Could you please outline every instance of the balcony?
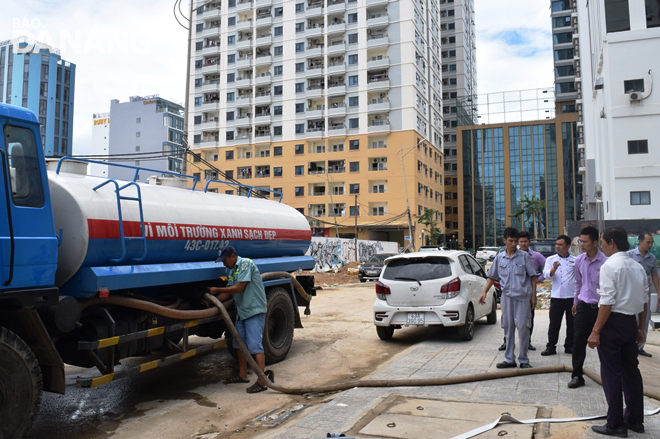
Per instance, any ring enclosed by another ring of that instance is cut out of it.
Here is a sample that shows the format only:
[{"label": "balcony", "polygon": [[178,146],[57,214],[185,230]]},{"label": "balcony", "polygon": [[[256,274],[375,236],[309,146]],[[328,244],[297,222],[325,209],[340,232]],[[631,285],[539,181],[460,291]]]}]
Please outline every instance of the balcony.
[{"label": "balcony", "polygon": [[321,118],[324,116],[324,112],[325,110],[323,105],[320,105],[315,108],[308,108],[304,114],[306,118]]},{"label": "balcony", "polygon": [[248,19],[236,23],[235,28],[234,26],[234,31],[241,31],[250,30],[252,29],[253,21],[252,19]]},{"label": "balcony", "polygon": [[269,72],[265,72],[260,74],[255,78],[255,84],[258,85],[265,84],[269,84],[271,81],[271,73]]},{"label": "balcony", "polygon": [[215,100],[213,101],[207,101],[201,105],[200,106],[196,106],[195,109],[200,111],[203,112],[216,111],[218,110],[220,105],[220,101],[219,100]]},{"label": "balcony", "polygon": [[247,76],[243,77],[237,77],[234,83],[234,86],[238,88],[251,86],[252,80],[250,76]]},{"label": "balcony", "polygon": [[324,174],[325,172],[325,161],[319,161],[317,162],[309,162],[308,169],[308,174],[315,175],[320,174]]},{"label": "balcony", "polygon": [[338,33],[344,33],[346,30],[346,23],[343,21],[339,21],[337,22],[329,23],[327,29],[327,33],[328,35],[332,35]]},{"label": "balcony", "polygon": [[257,131],[255,134],[255,143],[270,143],[271,141],[271,135],[270,131]]},{"label": "balcony", "polygon": [[314,76],[322,75],[322,69],[324,68],[324,64],[322,63],[309,63],[307,67],[307,74],[310,75],[316,75]]},{"label": "balcony", "polygon": [[219,44],[209,45],[205,46],[201,51],[197,52],[196,51],[196,55],[200,55],[205,57],[210,56],[218,55],[219,57],[220,51],[220,44],[218,43]]},{"label": "balcony", "polygon": [[197,17],[199,18],[203,18],[205,20],[218,19],[221,15],[221,8],[219,7],[213,7],[211,8],[204,8],[203,12],[198,11],[197,13]]},{"label": "balcony", "polygon": [[220,81],[218,80],[213,80],[209,81],[205,81],[201,87],[195,88],[195,92],[202,93],[204,93],[218,91],[220,86]]},{"label": "balcony", "polygon": [[306,139],[307,138],[321,138],[325,137],[325,131],[323,127],[317,127],[313,128],[308,128],[305,134]]},{"label": "balcony", "polygon": [[270,91],[266,92],[258,93],[256,95],[255,104],[259,105],[263,104],[267,104],[271,103],[271,95]]},{"label": "balcony", "polygon": [[273,21],[272,17],[269,13],[268,15],[257,16],[256,25],[258,27],[262,27],[271,26]]},{"label": "balcony", "polygon": [[251,105],[253,101],[253,99],[252,95],[245,95],[241,96],[237,96],[236,103],[238,106],[242,106]]},{"label": "balcony", "polygon": [[374,119],[370,121],[369,120],[368,132],[370,133],[385,132],[390,131],[390,125],[389,120],[385,119]]},{"label": "balcony", "polygon": [[387,13],[385,12],[386,13],[381,13],[369,14],[367,17],[367,27],[369,27],[379,25],[385,25],[389,24],[389,18]]},{"label": "balcony", "polygon": [[314,25],[311,27],[307,27],[304,36],[310,38],[315,37],[319,37],[323,35],[324,26],[322,24],[320,25]]},{"label": "balcony", "polygon": [[[331,160],[329,161],[328,162],[328,173],[342,173],[346,172],[345,164],[345,160]],[[332,190],[339,189],[343,189],[343,187],[336,187]],[[334,195],[344,195],[338,193],[334,193]]]},{"label": "balcony", "polygon": [[340,124],[332,124],[329,126],[328,135],[331,136],[339,136],[346,135],[346,125],[342,123],[338,123]]},{"label": "balcony", "polygon": [[319,97],[323,95],[324,86],[322,85],[312,85],[310,86],[309,86],[306,93],[306,97],[308,98]]},{"label": "balcony", "polygon": [[256,6],[259,7],[264,7],[269,6],[272,4],[272,0],[257,0],[256,2]]},{"label": "balcony", "polygon": [[386,89],[390,87],[389,78],[387,75],[379,75],[368,78],[368,90]]},{"label": "balcony", "polygon": [[238,69],[251,67],[252,65],[253,60],[251,56],[245,56],[247,57],[242,57],[237,59],[234,67]]},{"label": "balcony", "polygon": [[219,140],[206,140],[199,143],[195,144],[196,147],[201,148],[215,148],[219,146]]},{"label": "balcony", "polygon": [[234,125],[238,127],[247,127],[251,126],[252,122],[252,119],[250,114],[246,114],[242,115],[239,115],[234,122]]},{"label": "balcony", "polygon": [[341,0],[337,1],[330,1],[328,2],[327,11],[328,14],[336,13],[345,11],[346,7],[345,1],[344,0]]},{"label": "balcony", "polygon": [[201,124],[195,125],[195,131],[206,131],[213,130],[217,131],[218,129],[219,122],[219,118],[215,117],[217,118],[212,118],[208,119],[202,123]]},{"label": "balcony", "polygon": [[385,67],[389,66],[389,58],[385,55],[378,55],[376,56],[372,56],[372,57],[368,59],[367,66],[370,70],[372,68]]},{"label": "balcony", "polygon": [[307,46],[305,54],[307,57],[318,56],[322,56],[323,54],[324,45],[320,44],[322,45],[312,46]]},{"label": "balcony", "polygon": [[268,111],[268,113],[264,113],[258,114],[255,115],[255,123],[260,124],[270,124],[271,122],[271,115]]},{"label": "balcony", "polygon": [[269,34],[261,35],[257,36],[256,43],[257,46],[268,45],[272,44],[272,34],[268,33]]},{"label": "balcony", "polygon": [[216,26],[208,26],[200,32],[197,32],[196,37],[199,38],[207,38],[213,36],[219,36],[220,34],[220,26],[218,25]]},{"label": "balcony", "polygon": [[250,167],[241,167],[237,168],[236,178],[239,179],[251,179],[252,177],[252,168]]},{"label": "balcony", "polygon": [[346,44],[342,41],[337,43],[332,43],[328,45],[328,49],[327,51],[329,55],[337,54],[340,53],[344,53],[346,50]]},{"label": "balcony", "polygon": [[248,133],[244,134],[238,134],[235,138],[236,144],[244,144],[251,143],[252,138],[252,134]]},{"label": "balcony", "polygon": [[346,84],[343,82],[338,82],[336,83],[329,83],[328,86],[328,94],[332,94],[334,95],[341,94],[345,94],[346,92]]},{"label": "balcony", "polygon": [[317,2],[306,6],[305,15],[307,19],[314,17],[321,16],[324,14],[324,6],[322,0],[321,2]]},{"label": "balcony", "polygon": [[346,71],[346,63],[342,61],[343,62],[333,62],[329,63],[328,68],[328,75],[332,74],[345,73]]},{"label": "balcony", "polygon": [[235,11],[236,13],[250,10],[254,5],[252,0],[241,0],[236,3]]},{"label": "balcony", "polygon": [[208,74],[217,73],[220,71],[220,63],[219,61],[217,62],[209,62],[202,66],[200,70],[200,73],[204,75]]},{"label": "balcony", "polygon": [[368,107],[368,111],[370,112],[387,111],[390,109],[390,104],[389,99],[385,98],[379,98],[377,99],[371,99],[369,102]]},{"label": "balcony", "polygon": [[328,114],[330,116],[344,116],[346,113],[346,106],[344,102],[337,102],[333,103],[329,103]]},{"label": "balcony", "polygon": [[367,0],[367,6],[368,6],[387,5],[389,0]]},{"label": "balcony", "polygon": [[272,57],[270,53],[266,54],[257,55],[255,63],[257,66],[262,65],[271,64],[272,62]]},{"label": "balcony", "polygon": [[367,47],[370,48],[380,47],[389,45],[389,39],[387,35],[388,34],[380,34],[376,35],[370,35],[368,36]]},{"label": "balcony", "polygon": [[250,37],[240,40],[238,40],[235,44],[235,49],[238,50],[249,48],[251,47],[253,43],[253,39]]}]

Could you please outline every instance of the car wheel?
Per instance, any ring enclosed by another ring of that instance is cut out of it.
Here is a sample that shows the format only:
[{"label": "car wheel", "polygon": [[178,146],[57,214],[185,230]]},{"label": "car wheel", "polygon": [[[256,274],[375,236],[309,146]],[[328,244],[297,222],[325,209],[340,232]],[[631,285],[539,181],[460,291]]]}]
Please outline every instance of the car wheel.
[{"label": "car wheel", "polygon": [[473,339],[474,335],[474,310],[471,304],[469,304],[467,309],[465,321],[464,325],[460,327],[459,332],[460,337],[464,340],[468,341]]},{"label": "car wheel", "polygon": [[360,278],[360,282],[364,283],[365,281],[366,283],[366,279]]},{"label": "car wheel", "polygon": [[376,326],[377,333],[379,338],[386,341],[392,339],[395,328],[392,326],[386,326],[388,327],[380,326]]},{"label": "car wheel", "polygon": [[497,322],[497,305],[496,294],[493,294],[492,303],[492,309],[490,313],[488,314],[487,319],[487,323],[491,325],[496,324]]}]

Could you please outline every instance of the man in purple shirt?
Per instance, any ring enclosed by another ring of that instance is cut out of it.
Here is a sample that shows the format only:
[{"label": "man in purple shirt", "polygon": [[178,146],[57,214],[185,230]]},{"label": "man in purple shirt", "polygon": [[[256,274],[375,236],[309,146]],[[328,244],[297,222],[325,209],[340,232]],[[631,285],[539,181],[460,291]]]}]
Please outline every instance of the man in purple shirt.
[{"label": "man in purple shirt", "polygon": [[595,227],[587,227],[581,230],[580,246],[583,253],[576,258],[574,266],[575,274],[575,290],[572,311],[574,318],[574,342],[572,358],[573,371],[571,380],[568,384],[568,388],[576,388],[586,385],[583,376],[583,367],[586,356],[587,343],[598,315],[598,305],[600,298],[598,291],[600,278],[600,268],[606,262],[607,258],[598,248],[599,233]]},{"label": "man in purple shirt", "polygon": [[[531,241],[529,233],[526,230],[519,233],[518,247],[522,252],[527,252],[532,260],[532,262],[538,276],[537,279],[537,283],[544,281],[543,271],[546,259],[542,254],[531,249],[530,248]],[[528,349],[535,352],[536,348],[531,343],[531,338],[534,326],[534,308],[531,312],[530,341]],[[506,350],[506,337],[505,335],[503,344],[499,348],[500,352]]]}]

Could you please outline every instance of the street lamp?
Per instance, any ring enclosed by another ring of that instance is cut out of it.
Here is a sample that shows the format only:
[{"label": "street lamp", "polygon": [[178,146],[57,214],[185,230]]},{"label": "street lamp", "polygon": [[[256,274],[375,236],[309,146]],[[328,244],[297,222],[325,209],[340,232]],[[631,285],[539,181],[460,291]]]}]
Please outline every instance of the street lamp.
[{"label": "street lamp", "polygon": [[404,183],[404,189],[406,197],[406,203],[408,220],[408,224],[410,240],[410,244],[412,247],[413,251],[415,251],[415,238],[412,232],[412,224],[411,213],[409,203],[408,191],[407,186],[407,182],[404,163],[405,161],[405,156],[419,146],[422,142],[426,141],[423,139],[418,141],[416,145],[412,147],[408,148],[406,152],[403,152],[403,148],[402,146],[397,154],[402,154],[401,162],[402,166],[403,175]]}]

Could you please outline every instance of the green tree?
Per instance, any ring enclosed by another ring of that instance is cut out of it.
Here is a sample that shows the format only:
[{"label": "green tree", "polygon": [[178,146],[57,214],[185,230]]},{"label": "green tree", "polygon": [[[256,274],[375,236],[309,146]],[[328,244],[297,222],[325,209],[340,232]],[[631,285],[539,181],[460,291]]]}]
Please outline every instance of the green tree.
[{"label": "green tree", "polygon": [[434,245],[438,243],[438,241],[442,234],[442,232],[438,226],[438,222],[436,219],[438,211],[431,209],[425,208],[423,214],[416,217],[418,223],[424,225],[430,236],[430,240]]},{"label": "green tree", "polygon": [[538,199],[534,194],[530,197],[525,194],[519,201],[518,203],[520,207],[519,210],[510,215],[511,218],[515,218],[519,217],[523,222],[523,216],[532,217],[534,222],[533,233],[534,237],[538,237],[541,227],[541,213],[547,208],[547,204],[545,201]]}]

